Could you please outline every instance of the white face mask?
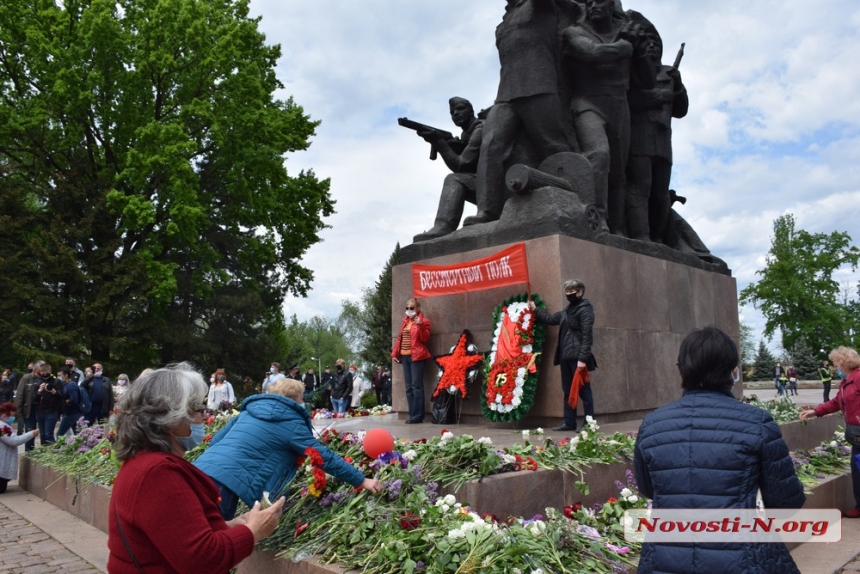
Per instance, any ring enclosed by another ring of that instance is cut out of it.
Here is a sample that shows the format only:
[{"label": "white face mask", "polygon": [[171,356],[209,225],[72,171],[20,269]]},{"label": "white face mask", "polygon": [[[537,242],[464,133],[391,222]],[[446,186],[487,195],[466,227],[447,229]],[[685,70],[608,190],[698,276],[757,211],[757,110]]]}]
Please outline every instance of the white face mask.
[{"label": "white face mask", "polygon": [[214,383],[215,381],[215,377],[211,377],[210,379],[210,383]]},{"label": "white face mask", "polygon": [[349,372],[354,375],[355,375],[356,371],[352,369],[349,370]]},{"label": "white face mask", "polygon": [[126,385],[127,381],[126,379],[119,379],[118,382],[120,386],[122,386]]},{"label": "white face mask", "polygon": [[733,380],[733,384],[739,382],[740,380],[740,372],[738,368],[737,368],[732,372]]},{"label": "white face mask", "polygon": [[412,318],[416,315],[416,311],[414,310],[406,310],[405,313],[407,317]]}]

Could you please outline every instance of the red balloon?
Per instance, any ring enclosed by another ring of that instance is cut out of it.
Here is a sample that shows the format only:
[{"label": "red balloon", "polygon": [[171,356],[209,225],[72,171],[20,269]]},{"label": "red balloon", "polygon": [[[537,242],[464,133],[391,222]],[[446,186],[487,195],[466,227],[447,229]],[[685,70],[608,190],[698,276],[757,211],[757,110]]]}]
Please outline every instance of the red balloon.
[{"label": "red balloon", "polygon": [[363,443],[364,450],[367,455],[374,459],[386,452],[394,451],[394,439],[391,433],[384,429],[378,428],[369,430],[366,434]]}]

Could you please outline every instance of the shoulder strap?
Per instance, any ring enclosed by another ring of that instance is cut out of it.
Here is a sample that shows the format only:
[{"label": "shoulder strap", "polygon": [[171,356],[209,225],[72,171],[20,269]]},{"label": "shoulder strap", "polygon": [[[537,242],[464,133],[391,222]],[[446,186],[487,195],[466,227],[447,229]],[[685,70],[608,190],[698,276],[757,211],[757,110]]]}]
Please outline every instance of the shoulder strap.
[{"label": "shoulder strap", "polygon": [[130,546],[125,536],[122,528],[118,510],[115,505],[115,513],[117,524],[121,539],[125,548],[129,555],[133,563],[136,567],[139,572],[144,573],[143,569],[137,561],[131,550]]}]

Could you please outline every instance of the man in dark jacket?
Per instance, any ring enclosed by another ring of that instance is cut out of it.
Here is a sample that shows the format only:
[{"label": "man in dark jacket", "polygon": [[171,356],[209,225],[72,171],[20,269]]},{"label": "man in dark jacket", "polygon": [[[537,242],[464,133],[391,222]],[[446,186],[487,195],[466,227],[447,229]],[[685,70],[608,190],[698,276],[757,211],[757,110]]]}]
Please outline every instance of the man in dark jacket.
[{"label": "man in dark jacket", "polygon": [[[640,427],[634,451],[634,464],[637,483],[642,494],[653,500],[653,509],[756,509],[756,492],[760,493],[766,509],[801,508],[805,501],[802,485],[796,475],[789,451],[777,425],[767,411],[737,400],[730,389],[739,379],[739,355],[736,346],[729,336],[715,327],[706,327],[687,336],[681,345],[678,360],[684,394],[681,399],[662,407],[645,417]],[[717,544],[687,543],[644,543],[638,572],[657,573],[666,572],[791,574],[800,572],[783,543],[728,542]]]},{"label": "man in dark jacket", "polygon": [[348,406],[348,402],[347,397],[351,396],[353,381],[353,376],[345,367],[345,361],[339,358],[336,362],[336,376],[332,384],[331,395],[332,402],[335,412],[340,413],[345,413]]},{"label": "man in dark jacket", "polygon": [[[593,307],[589,301],[583,298],[586,286],[579,280],[569,280],[564,283],[564,291],[569,304],[565,310],[552,314],[535,306],[534,302],[529,301],[529,306],[534,311],[536,320],[549,325],[560,325],[559,337],[553,365],[561,365],[561,379],[564,403],[564,419],[563,424],[552,429],[559,431],[575,431],[577,426],[576,421],[576,410],[569,406],[568,398],[576,369],[586,369],[590,372],[598,367],[592,353],[594,314]],[[594,405],[591,387],[588,383],[580,386],[579,397],[582,402],[585,416],[594,418]]]},{"label": "man in dark jacket", "polygon": [[[19,433],[28,432],[37,428],[36,411],[37,400],[38,400],[37,394],[41,381],[41,372],[44,361],[39,360],[33,363],[32,371],[26,374],[20,379],[15,396],[15,401],[20,418]],[[30,452],[35,446],[35,438],[25,443],[25,450]],[[50,373],[50,366],[46,371]]]},{"label": "man in dark jacket", "polygon": [[101,420],[108,419],[114,408],[114,402],[113,391],[110,379],[104,375],[103,366],[99,363],[93,364],[93,375],[85,379],[81,384],[81,388],[85,390],[89,395],[92,406],[89,412],[84,416],[90,426]]},{"label": "man in dark jacket", "polygon": [[322,391],[321,398],[321,408],[328,408],[331,397],[331,391],[335,380],[335,376],[331,371],[330,366],[326,365],[321,377],[320,384],[320,390]]}]

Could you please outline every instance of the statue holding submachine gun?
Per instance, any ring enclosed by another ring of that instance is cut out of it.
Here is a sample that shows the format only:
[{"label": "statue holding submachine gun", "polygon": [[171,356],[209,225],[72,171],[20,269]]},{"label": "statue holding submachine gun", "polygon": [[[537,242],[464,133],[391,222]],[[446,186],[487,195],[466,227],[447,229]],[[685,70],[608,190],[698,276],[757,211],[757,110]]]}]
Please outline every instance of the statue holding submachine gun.
[{"label": "statue holding submachine gun", "polygon": [[415,130],[417,134],[431,145],[431,160],[440,155],[452,172],[445,178],[434,224],[431,229],[414,237],[414,242],[420,242],[450,234],[458,228],[463,213],[465,202],[476,203],[476,172],[482,137],[482,120],[476,118],[472,104],[464,98],[454,97],[449,100],[450,112],[453,123],[463,130],[461,136],[457,139],[449,132],[412,121],[402,117],[397,121],[401,126]]}]

